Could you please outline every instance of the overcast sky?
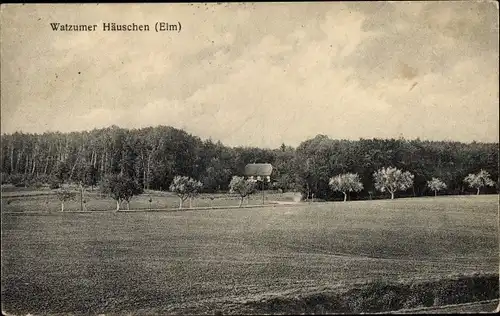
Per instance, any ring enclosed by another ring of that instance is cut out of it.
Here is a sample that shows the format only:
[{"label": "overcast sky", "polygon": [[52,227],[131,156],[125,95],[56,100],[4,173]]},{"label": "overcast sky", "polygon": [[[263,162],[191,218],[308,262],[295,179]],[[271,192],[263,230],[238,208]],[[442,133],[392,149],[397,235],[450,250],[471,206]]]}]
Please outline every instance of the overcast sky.
[{"label": "overcast sky", "polygon": [[[478,2],[413,2],[409,3],[367,2],[353,3],[316,3],[170,4],[3,5],[1,15],[1,133],[87,130],[114,125],[127,128],[164,125],[181,128],[202,138],[211,138],[230,145],[277,147],[283,142],[293,146],[320,133],[336,139],[382,138],[397,137],[445,140],[499,142],[498,9],[494,3]],[[151,32],[102,32],[102,22],[150,24]],[[98,24],[97,32],[53,32],[49,22],[85,24]],[[182,32],[154,32],[154,24],[158,21],[182,24]]]}]

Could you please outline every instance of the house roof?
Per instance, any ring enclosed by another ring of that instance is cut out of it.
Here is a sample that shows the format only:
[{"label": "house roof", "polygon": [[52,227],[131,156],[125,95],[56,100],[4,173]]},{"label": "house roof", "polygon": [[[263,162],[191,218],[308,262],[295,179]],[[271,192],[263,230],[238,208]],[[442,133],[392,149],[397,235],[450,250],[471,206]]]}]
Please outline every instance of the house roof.
[{"label": "house roof", "polygon": [[247,164],[245,167],[245,175],[248,176],[270,176],[272,172],[273,168],[271,164],[263,163],[258,163],[254,164]]}]

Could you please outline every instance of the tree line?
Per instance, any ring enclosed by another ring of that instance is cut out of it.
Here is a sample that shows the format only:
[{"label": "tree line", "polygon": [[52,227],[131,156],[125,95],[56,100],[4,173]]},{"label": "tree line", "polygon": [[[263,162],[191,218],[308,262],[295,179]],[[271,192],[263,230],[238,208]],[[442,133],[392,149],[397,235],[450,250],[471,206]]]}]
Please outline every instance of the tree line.
[{"label": "tree line", "polygon": [[356,176],[360,186],[350,192],[351,198],[362,199],[389,197],[392,193],[388,190],[382,191],[377,188],[374,174],[383,168],[391,167],[412,174],[412,184],[397,194],[401,196],[419,196],[433,194],[437,192],[427,184],[435,178],[443,183],[438,185],[441,194],[466,194],[475,193],[475,188],[470,188],[465,178],[482,170],[488,173],[494,181],[493,185],[485,188],[484,193],[494,193],[499,191],[498,158],[498,143],[470,143],[397,139],[336,140],[324,135],[319,135],[303,142],[295,148],[283,144],[279,148],[271,149],[248,147],[230,147],[211,140],[203,140],[182,130],[165,126],[151,127],[139,129],[125,129],[114,126],[108,128],[69,133],[51,132],[40,134],[15,133],[1,136],[1,170],[2,182],[22,186],[28,186],[49,183],[55,187],[60,183],[83,183],[89,186],[94,186],[119,174],[136,183],[141,190],[169,190],[176,176],[189,177],[201,183],[200,192],[227,192],[232,178],[243,174],[244,166],[249,163],[271,163],[274,167],[270,183],[266,183],[266,189],[275,189],[283,191],[301,191],[305,197],[329,200],[346,198],[346,194],[338,190],[332,190],[332,177],[343,175]]}]

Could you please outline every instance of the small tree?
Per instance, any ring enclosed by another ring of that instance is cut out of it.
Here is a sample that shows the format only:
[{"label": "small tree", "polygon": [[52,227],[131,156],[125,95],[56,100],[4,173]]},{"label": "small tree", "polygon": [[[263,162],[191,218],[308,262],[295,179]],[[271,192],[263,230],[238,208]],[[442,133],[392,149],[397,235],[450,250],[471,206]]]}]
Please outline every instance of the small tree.
[{"label": "small tree", "polygon": [[201,190],[203,186],[201,182],[186,176],[176,176],[173,180],[170,186],[170,191],[178,195],[180,201],[179,205],[179,209],[181,209],[183,205],[183,202],[189,198],[190,204],[190,208],[192,199],[198,195]]},{"label": "small tree", "polygon": [[229,185],[230,191],[230,193],[235,193],[239,194],[241,199],[240,200],[239,207],[241,207],[243,202],[244,198],[252,194],[256,191],[256,182],[245,178],[237,176],[233,176],[231,180]]},{"label": "small tree", "polygon": [[192,205],[192,200],[197,197],[200,193],[203,187],[203,186],[202,182],[192,179],[191,178],[190,187],[190,191],[188,195],[189,199],[189,206],[191,209]]},{"label": "small tree", "polygon": [[58,198],[61,202],[61,212],[64,212],[64,203],[66,202],[74,199],[76,195],[77,194],[66,189],[59,189],[55,192]]},{"label": "small tree", "polygon": [[389,167],[385,168],[382,168],[375,172],[373,175],[375,182],[375,188],[382,192],[387,192],[391,193],[391,199],[394,199],[394,195],[396,191],[404,191],[411,187],[412,187],[414,175],[409,172],[404,172],[394,167]]},{"label": "small tree", "polygon": [[430,189],[434,191],[436,197],[438,191],[444,190],[448,187],[447,186],[443,181],[438,178],[434,178],[433,176],[432,180],[428,181],[427,182],[427,187]]},{"label": "small tree", "polygon": [[49,177],[49,188],[52,189],[58,189],[60,188],[62,183],[61,182],[56,176],[53,175]]},{"label": "small tree", "polygon": [[347,201],[348,195],[351,192],[358,192],[363,189],[363,185],[360,179],[358,174],[348,173],[347,174],[343,174],[335,176],[330,179],[329,184],[333,191],[343,192],[344,196],[344,202]]},{"label": "small tree", "polygon": [[476,174],[469,174],[469,175],[465,177],[464,182],[468,183],[469,187],[477,189],[477,195],[481,194],[480,193],[480,189],[483,187],[489,186],[493,186],[495,185],[494,181],[490,178],[490,174],[486,171],[482,169]]},{"label": "small tree", "polygon": [[135,181],[129,177],[121,174],[111,174],[104,179],[101,184],[101,191],[106,194],[112,197],[116,202],[116,211],[120,211],[120,205],[124,200],[127,204],[127,209],[130,209],[130,201],[133,196],[141,194],[143,191],[141,186]]}]

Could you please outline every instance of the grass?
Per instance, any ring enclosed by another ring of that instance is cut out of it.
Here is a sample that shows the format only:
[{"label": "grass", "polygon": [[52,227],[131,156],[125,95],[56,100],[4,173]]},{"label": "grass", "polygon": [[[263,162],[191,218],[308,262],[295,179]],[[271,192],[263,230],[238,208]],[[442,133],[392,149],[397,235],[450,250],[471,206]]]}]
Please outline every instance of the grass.
[{"label": "grass", "polygon": [[[61,205],[54,192],[48,189],[46,190],[32,190],[14,191],[6,190],[2,192],[2,197],[1,204],[3,212],[56,212],[60,211]],[[179,198],[170,192],[150,191],[132,198],[130,208],[134,210],[163,209],[169,209],[178,208],[179,204]],[[192,201],[192,207],[226,207],[239,205],[240,199],[238,195],[230,194],[203,194]],[[90,192],[84,192],[85,210],[90,211],[108,211],[116,209],[116,202],[107,196],[103,196],[96,191]],[[265,196],[265,203],[268,204],[278,201],[293,202],[298,193],[283,193],[283,194],[268,192]],[[65,203],[65,211],[80,211],[80,193],[75,191],[77,194],[74,200]],[[259,193],[246,198],[243,205],[262,205],[262,195]],[[184,201],[184,208],[189,208],[189,201]],[[126,209],[126,205],[122,204],[120,209]]]},{"label": "grass", "polygon": [[[4,311],[15,314],[68,314],[170,314],[287,312],[286,308],[277,304],[269,309],[267,303],[275,299],[284,300],[313,293],[340,293],[341,289],[356,289],[357,285],[369,282],[428,282],[476,273],[483,275],[499,272],[498,196],[487,196],[447,197],[308,204],[292,207],[190,211],[167,213],[58,213],[36,214],[26,212],[18,214],[2,214],[2,302]],[[371,308],[360,301],[357,311]],[[313,298],[308,298],[310,304],[319,306]]]}]

